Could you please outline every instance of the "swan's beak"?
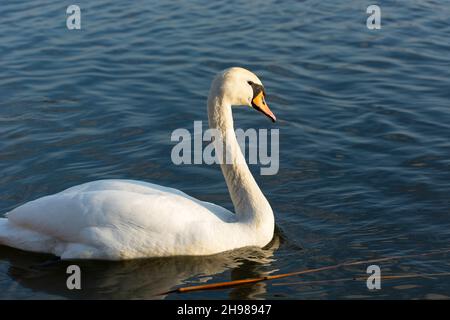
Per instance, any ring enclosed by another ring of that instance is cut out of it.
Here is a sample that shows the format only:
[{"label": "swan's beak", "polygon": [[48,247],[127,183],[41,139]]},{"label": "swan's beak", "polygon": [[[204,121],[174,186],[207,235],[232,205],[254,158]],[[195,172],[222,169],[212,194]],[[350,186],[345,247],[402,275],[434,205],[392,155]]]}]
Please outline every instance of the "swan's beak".
[{"label": "swan's beak", "polygon": [[266,102],[265,103],[264,93],[261,91],[253,98],[252,103],[253,108],[261,112],[271,119],[273,123],[274,122],[276,121],[276,117],[275,116],[269,108]]}]

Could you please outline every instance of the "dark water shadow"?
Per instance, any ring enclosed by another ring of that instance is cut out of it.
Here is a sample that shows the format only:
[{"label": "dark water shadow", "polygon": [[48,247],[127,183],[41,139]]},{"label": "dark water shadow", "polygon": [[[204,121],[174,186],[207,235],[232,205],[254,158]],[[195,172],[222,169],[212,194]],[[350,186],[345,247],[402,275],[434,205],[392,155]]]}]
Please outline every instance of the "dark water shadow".
[{"label": "dark water shadow", "polygon": [[[34,298],[39,298],[39,293],[49,294],[60,298],[79,299],[164,299],[169,296],[160,294],[182,285],[194,285],[208,282],[217,277],[214,281],[236,280],[245,278],[265,276],[273,272],[270,265],[274,260],[273,255],[280,243],[280,238],[276,235],[271,243],[263,249],[255,248],[245,248],[211,256],[199,257],[184,257],[154,258],[115,262],[97,261],[61,261],[50,255],[30,253],[6,247],[0,246],[0,262],[8,263],[7,277],[26,288],[31,289],[35,293]],[[264,284],[256,284],[235,289],[230,292],[231,298],[253,298],[257,295],[266,293]],[[66,284],[68,276],[66,272],[68,265],[77,264],[81,270],[81,290],[68,290]],[[14,296],[14,292],[9,292],[8,296]],[[229,276],[225,271],[230,271]]]}]

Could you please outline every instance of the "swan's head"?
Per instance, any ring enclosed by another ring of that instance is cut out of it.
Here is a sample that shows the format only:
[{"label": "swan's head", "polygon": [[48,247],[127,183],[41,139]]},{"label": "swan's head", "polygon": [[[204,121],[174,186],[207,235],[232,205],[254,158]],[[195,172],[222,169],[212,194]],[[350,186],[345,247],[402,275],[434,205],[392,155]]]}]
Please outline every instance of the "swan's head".
[{"label": "swan's head", "polygon": [[213,90],[217,90],[220,91],[224,98],[233,106],[248,106],[259,111],[268,117],[274,122],[276,121],[276,117],[269,108],[265,100],[266,93],[261,81],[255,74],[243,68],[235,67],[225,70],[217,76],[212,86]]}]

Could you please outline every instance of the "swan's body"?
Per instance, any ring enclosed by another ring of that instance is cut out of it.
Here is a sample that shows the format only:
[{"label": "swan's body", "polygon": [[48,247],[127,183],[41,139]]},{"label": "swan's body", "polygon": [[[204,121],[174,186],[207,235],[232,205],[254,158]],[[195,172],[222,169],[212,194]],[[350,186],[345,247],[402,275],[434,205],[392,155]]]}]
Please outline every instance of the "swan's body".
[{"label": "swan's body", "polygon": [[237,223],[236,216],[231,212],[219,206],[197,200],[178,190],[132,180],[100,180],[73,187],[59,193],[29,202],[17,208],[8,214],[8,219],[0,219],[0,243],[30,251],[52,253],[64,259],[86,258],[105,259],[124,259],[153,256],[194,255],[205,255],[240,247],[244,243],[250,245],[265,245],[268,239],[258,239],[257,234],[248,225]]},{"label": "swan's body", "polygon": [[0,244],[30,251],[55,254],[63,259],[100,259],[113,260],[181,255],[207,255],[247,246],[263,247],[272,240],[274,229],[274,219],[271,207],[258,187],[247,166],[234,134],[231,105],[253,104],[258,97],[264,104],[253,106],[275,120],[256,88],[261,87],[261,81],[252,73],[242,68],[231,68],[219,74],[213,82],[208,100],[209,125],[220,131],[231,155],[232,162],[221,166],[235,209],[235,214],[222,207],[195,199],[178,190],[148,183],[130,180],[100,180],[73,187],[59,193],[34,200],[16,208],[0,219]]}]

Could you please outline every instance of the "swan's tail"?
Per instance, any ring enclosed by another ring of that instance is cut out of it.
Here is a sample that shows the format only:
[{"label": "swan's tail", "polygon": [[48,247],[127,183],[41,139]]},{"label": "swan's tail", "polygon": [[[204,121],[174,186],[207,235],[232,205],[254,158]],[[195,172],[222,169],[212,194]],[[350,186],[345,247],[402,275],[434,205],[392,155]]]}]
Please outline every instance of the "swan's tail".
[{"label": "swan's tail", "polygon": [[39,233],[19,226],[11,222],[6,218],[0,218],[0,245],[3,245],[19,249],[28,251],[41,252],[48,252],[48,242],[53,240],[46,236]]},{"label": "swan's tail", "polygon": [[10,228],[8,219],[4,218],[0,218],[0,245],[12,246],[10,244],[9,238],[10,240],[12,235],[12,231],[11,228]]},{"label": "swan's tail", "polygon": [[3,243],[2,239],[7,237],[8,231],[8,219],[4,218],[0,218],[0,244],[4,244]]}]

